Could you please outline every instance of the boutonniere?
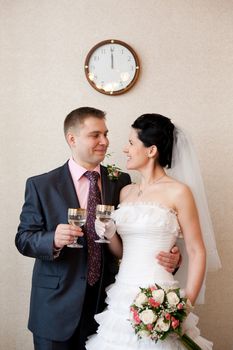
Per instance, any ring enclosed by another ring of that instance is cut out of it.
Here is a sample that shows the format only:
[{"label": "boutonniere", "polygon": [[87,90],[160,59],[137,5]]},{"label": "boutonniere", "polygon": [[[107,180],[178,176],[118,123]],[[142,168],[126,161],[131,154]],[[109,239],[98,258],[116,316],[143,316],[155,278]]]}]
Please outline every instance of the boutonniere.
[{"label": "boutonniere", "polygon": [[[108,174],[108,178],[112,181],[117,181],[120,176],[122,172],[120,168],[114,164],[106,164],[106,166]],[[106,157],[108,158],[112,155],[110,154],[106,154]]]}]

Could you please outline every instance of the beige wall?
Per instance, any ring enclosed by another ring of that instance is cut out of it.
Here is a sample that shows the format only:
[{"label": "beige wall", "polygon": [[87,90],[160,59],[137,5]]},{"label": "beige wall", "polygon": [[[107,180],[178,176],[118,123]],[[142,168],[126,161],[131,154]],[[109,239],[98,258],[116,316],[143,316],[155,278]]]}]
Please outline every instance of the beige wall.
[{"label": "beige wall", "polygon": [[[14,245],[14,238],[23,199],[25,181],[28,176],[49,170],[65,162],[69,154],[62,132],[62,123],[66,114],[74,108],[85,105],[94,106],[108,111],[108,124],[110,131],[111,149],[114,153],[114,160],[124,169],[126,161],[120,150],[127,140],[128,126],[142,112],[158,112],[169,116],[191,133],[199,155],[223,268],[220,272],[209,274],[208,280],[206,304],[196,309],[201,318],[200,323],[203,335],[214,340],[216,350],[233,350],[232,317],[233,303],[232,296],[233,282],[231,266],[233,246],[232,229],[233,194],[232,159],[233,145],[232,141],[233,123],[232,113],[233,107],[233,2],[229,0],[145,0],[94,0],[7,0],[0,0],[1,42],[0,50],[1,104],[0,128],[1,176],[0,180],[1,192],[0,297],[0,350],[32,350],[31,334],[26,329],[28,309],[31,272],[33,260],[20,255]],[[100,94],[90,87],[85,78],[83,67],[85,56],[91,47],[98,42],[110,38],[116,38],[127,42],[133,46],[140,57],[142,68],[140,78],[135,87],[125,95],[110,97]]]}]

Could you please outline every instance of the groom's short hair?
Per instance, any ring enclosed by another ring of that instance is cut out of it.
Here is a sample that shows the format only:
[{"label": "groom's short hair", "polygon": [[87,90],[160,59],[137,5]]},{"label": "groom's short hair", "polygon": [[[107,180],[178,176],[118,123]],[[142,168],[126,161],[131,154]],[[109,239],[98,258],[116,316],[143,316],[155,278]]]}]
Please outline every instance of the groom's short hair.
[{"label": "groom's short hair", "polygon": [[81,107],[79,108],[74,110],[69,113],[66,117],[64,121],[64,134],[66,135],[68,130],[72,127],[74,127],[78,125],[83,124],[86,119],[90,117],[94,117],[100,119],[106,119],[105,117],[106,113],[104,111],[91,107]]}]

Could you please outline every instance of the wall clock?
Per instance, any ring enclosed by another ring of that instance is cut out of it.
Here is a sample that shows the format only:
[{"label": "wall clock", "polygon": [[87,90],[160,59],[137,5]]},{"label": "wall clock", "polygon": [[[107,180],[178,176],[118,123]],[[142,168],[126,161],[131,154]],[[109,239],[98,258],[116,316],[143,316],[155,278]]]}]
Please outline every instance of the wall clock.
[{"label": "wall clock", "polygon": [[111,39],[109,40],[101,41],[92,48],[87,55],[85,62],[85,72],[87,79],[91,86],[101,93],[108,95],[118,95],[126,92],[134,85],[138,78],[140,68],[138,56],[131,46],[122,41]]}]

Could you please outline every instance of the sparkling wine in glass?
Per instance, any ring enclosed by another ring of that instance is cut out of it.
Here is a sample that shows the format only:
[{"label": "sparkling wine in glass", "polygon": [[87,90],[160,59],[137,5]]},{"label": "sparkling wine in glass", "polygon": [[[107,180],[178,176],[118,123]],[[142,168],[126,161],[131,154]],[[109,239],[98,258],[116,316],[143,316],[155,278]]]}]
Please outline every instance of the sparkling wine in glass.
[{"label": "sparkling wine in glass", "polygon": [[[100,204],[102,205],[97,205],[96,210],[96,218],[100,220],[100,221],[104,223],[108,223],[110,220],[114,220],[111,217],[111,215],[114,210],[114,206],[110,205],[106,205]],[[105,239],[104,235],[97,240],[94,241],[97,243],[110,243],[110,241],[106,239]]]},{"label": "sparkling wine in glass", "polygon": [[[82,208],[69,208],[68,211],[68,222],[69,224],[74,226],[81,227],[86,223],[87,214],[87,210]],[[74,242],[71,244],[67,245],[67,247],[74,248],[83,248],[83,246],[76,241],[78,241],[78,237],[74,237]]]}]

